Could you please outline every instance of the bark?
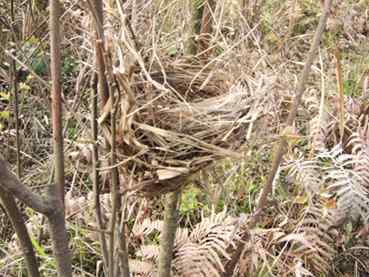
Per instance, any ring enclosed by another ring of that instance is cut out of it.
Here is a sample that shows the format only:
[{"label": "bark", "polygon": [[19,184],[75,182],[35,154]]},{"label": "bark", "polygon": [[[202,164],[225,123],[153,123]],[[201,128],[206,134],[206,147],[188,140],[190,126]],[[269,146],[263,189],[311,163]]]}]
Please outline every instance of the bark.
[{"label": "bark", "polygon": [[55,186],[51,186],[48,195],[49,206],[52,207],[52,212],[48,216],[50,232],[53,246],[53,250],[56,260],[58,277],[72,277],[71,255],[69,249],[64,210],[64,163],[63,140],[61,90],[61,86],[60,82],[61,76],[61,37],[59,28],[60,22],[60,5],[59,0],[50,0],[50,37],[51,59],[50,68],[51,66],[51,78],[52,86],[51,90],[52,102],[52,106],[51,110],[52,116],[53,140],[55,175]]},{"label": "bark", "polygon": [[62,109],[61,86],[60,82],[61,76],[61,60],[60,41],[61,41],[59,25],[60,25],[60,4],[58,0],[50,0],[50,35],[51,61],[50,65],[51,69],[51,77],[52,85],[51,89],[52,107],[51,111],[52,115],[53,141],[55,170],[55,175],[57,190],[56,192],[63,203],[64,201],[64,160],[63,145],[62,122]]},{"label": "bark", "polygon": [[11,194],[15,197],[21,201],[26,205],[36,211],[44,214],[48,214],[50,212],[51,208],[45,203],[44,199],[37,194],[32,192],[29,187],[24,185],[19,181],[15,175],[8,170],[6,162],[0,154],[0,183],[2,187],[6,192]]},{"label": "bark", "polygon": [[38,264],[34,249],[27,229],[24,221],[23,216],[18,207],[13,196],[6,192],[0,185],[0,198],[2,202],[6,212],[10,218],[14,229],[16,233],[25,259],[28,275],[28,276],[33,277],[39,277],[40,275],[38,268]]},{"label": "bark", "polygon": [[68,241],[65,219],[63,203],[62,203],[55,187],[50,187],[49,198],[50,203],[54,210],[48,216],[50,236],[52,241],[53,251],[56,261],[58,277],[72,277],[72,273],[71,258]]},{"label": "bark", "polygon": [[[331,0],[326,0],[324,11],[320,18],[319,24],[315,33],[311,47],[306,59],[303,70],[300,76],[294,100],[286,123],[287,127],[292,127],[296,117],[298,108],[300,106],[301,100],[305,90],[306,85],[313,62],[316,57],[319,46],[326,24],[330,12]],[[281,136],[280,139],[279,146],[276,151],[272,163],[272,168],[267,180],[267,182],[262,191],[257,208],[248,225],[249,229],[253,228],[258,224],[261,215],[267,204],[268,195],[272,192],[273,183],[279,167],[288,145],[287,136]],[[246,243],[242,242],[237,247],[230,261],[226,266],[223,277],[232,276],[235,266],[239,259],[245,244]],[[250,233],[246,232],[242,238],[243,241],[247,241]]]},{"label": "bark", "polygon": [[101,108],[103,108],[109,98],[109,88],[107,80],[105,73],[106,71],[106,67],[104,59],[104,40],[105,40],[103,27],[104,21],[102,0],[92,0],[90,8],[94,18],[95,26],[95,40],[96,38],[95,49],[96,61],[98,76],[98,90],[100,95],[101,101]]},{"label": "bark", "polygon": [[171,266],[173,255],[175,238],[177,227],[177,222],[178,212],[177,207],[179,200],[180,195],[180,191],[176,191],[167,194],[166,199],[165,211],[163,227],[160,240],[160,252],[159,257],[158,276],[163,277],[171,277]]},{"label": "bark", "polygon": [[[95,74],[92,82],[91,99],[92,106],[91,109],[92,111],[91,116],[91,120],[93,139],[94,143],[92,148],[92,177],[94,196],[95,212],[95,216],[97,224],[97,227],[101,230],[105,229],[105,225],[102,218],[100,202],[100,195],[99,176],[97,168],[99,163],[98,162],[99,160],[97,143],[98,139],[97,111],[97,86],[96,82],[97,77]],[[108,255],[106,239],[104,232],[99,232],[99,236],[104,264],[107,266],[108,264]]]},{"label": "bark", "polygon": [[[16,134],[16,155],[17,171],[17,175],[19,179],[21,175],[21,171],[20,148],[19,125],[19,107],[18,102],[19,104],[18,97],[18,79],[16,67],[16,63],[14,59],[11,59],[12,82],[13,86],[14,106],[14,115]],[[13,0],[9,3],[11,3],[11,8],[12,30],[13,30],[12,41],[13,45],[12,46],[12,53],[15,57],[16,55],[15,51],[16,39],[16,33],[15,19],[14,4],[14,0]]]},{"label": "bark", "polygon": [[20,182],[14,174],[9,171],[5,162],[0,155],[0,182],[1,188],[5,192],[0,195],[5,195],[8,193],[22,201],[26,205],[34,210],[43,214],[49,219],[50,230],[53,246],[53,251],[56,259],[58,276],[61,277],[72,277],[72,272],[70,252],[68,246],[67,230],[66,232],[63,204],[57,192],[58,191],[56,186],[51,186],[48,195],[48,199],[44,200],[38,195],[34,193],[26,186]]}]

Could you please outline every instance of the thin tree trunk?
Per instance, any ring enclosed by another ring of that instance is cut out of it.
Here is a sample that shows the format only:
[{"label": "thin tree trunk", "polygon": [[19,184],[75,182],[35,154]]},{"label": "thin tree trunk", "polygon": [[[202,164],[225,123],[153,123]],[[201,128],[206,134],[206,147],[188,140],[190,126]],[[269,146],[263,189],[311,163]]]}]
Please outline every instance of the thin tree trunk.
[{"label": "thin tree trunk", "polygon": [[50,37],[51,59],[50,68],[51,66],[51,73],[52,89],[51,93],[52,99],[52,119],[54,158],[55,172],[55,186],[49,189],[48,198],[51,207],[53,207],[51,212],[48,216],[51,237],[53,245],[53,249],[56,260],[58,277],[72,277],[71,257],[68,242],[64,211],[64,161],[62,125],[61,83],[60,85],[61,71],[61,40],[59,27],[60,23],[60,5],[59,0],[50,0]]},{"label": "thin tree trunk", "polygon": [[[326,0],[323,14],[321,15],[319,23],[315,33],[311,47],[306,59],[303,70],[300,76],[296,91],[295,97],[288,117],[287,119],[285,131],[288,131],[292,127],[296,117],[298,108],[299,108],[303,94],[304,94],[306,85],[312,65],[316,55],[326,24],[329,14],[331,3],[332,0]],[[279,146],[274,154],[274,158],[272,162],[272,168],[265,185],[260,196],[257,208],[250,220],[248,227],[250,229],[254,228],[257,224],[263,211],[267,205],[267,200],[269,195],[272,191],[273,184],[281,162],[288,146],[288,142],[286,134],[282,134],[280,138]],[[225,277],[232,276],[235,267],[240,257],[246,241],[249,239],[249,233],[246,231],[241,240],[242,241],[237,247],[230,261],[226,266],[224,274],[221,276]]]},{"label": "thin tree trunk", "polygon": [[50,33],[51,61],[50,65],[51,69],[51,76],[52,86],[51,90],[52,108],[53,140],[55,170],[55,176],[57,189],[56,193],[64,204],[64,159],[63,146],[62,123],[62,115],[61,92],[61,86],[60,82],[61,76],[61,65],[60,40],[61,42],[59,25],[60,11],[60,4],[58,0],[50,0]]},{"label": "thin tree trunk", "polygon": [[24,222],[22,214],[16,204],[14,197],[3,189],[4,188],[0,187],[0,198],[7,213],[12,223],[14,229],[16,233],[25,259],[28,275],[28,276],[33,277],[39,277],[40,275],[38,268],[38,263],[28,231]]},{"label": "thin tree trunk", "polygon": [[[16,134],[16,153],[17,171],[17,175],[19,179],[21,175],[21,171],[20,148],[19,125],[19,107],[18,102],[19,104],[18,97],[18,79],[16,67],[16,63],[14,59],[11,59],[11,70],[13,90],[14,104],[14,114]],[[16,33],[15,21],[14,0],[11,0],[11,11],[12,29],[13,33],[12,34],[12,55],[16,56],[15,50],[16,40]]]},{"label": "thin tree trunk", "polygon": [[[99,176],[97,168],[99,161],[97,142],[98,142],[98,135],[97,112],[97,99],[98,95],[97,90],[97,77],[95,73],[92,81],[91,100],[91,120],[93,141],[92,152],[92,177],[94,196],[95,211],[95,215],[97,226],[100,230],[105,230],[105,225],[102,219],[100,200],[100,193]],[[108,255],[106,239],[104,232],[100,232],[99,235],[102,253],[104,263],[107,268],[108,262]]]},{"label": "thin tree trunk", "polygon": [[58,187],[51,186],[50,188],[48,200],[51,204],[52,210],[48,216],[50,235],[53,247],[53,250],[56,261],[58,277],[72,277],[71,257],[69,248],[68,239],[66,228],[65,216],[64,211],[64,206],[57,191]]},{"label": "thin tree trunk", "polygon": [[175,238],[177,227],[177,222],[178,212],[177,207],[179,200],[180,194],[180,190],[166,194],[165,212],[164,219],[163,228],[160,239],[160,250],[159,259],[158,276],[163,277],[171,277],[171,266],[173,255]]}]

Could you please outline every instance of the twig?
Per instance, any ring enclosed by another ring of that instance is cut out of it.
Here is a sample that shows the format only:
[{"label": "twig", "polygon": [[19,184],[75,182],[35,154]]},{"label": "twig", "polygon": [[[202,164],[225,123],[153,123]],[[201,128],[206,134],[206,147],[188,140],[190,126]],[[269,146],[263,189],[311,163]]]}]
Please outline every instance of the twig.
[{"label": "twig", "polygon": [[[99,173],[97,169],[99,161],[98,151],[97,144],[98,136],[97,111],[97,77],[95,73],[92,80],[91,99],[91,116],[92,134],[92,138],[95,143],[92,144],[92,181],[93,183],[95,216],[98,228],[103,231],[104,225],[102,218],[100,202]],[[99,233],[103,259],[105,265],[108,265],[108,257],[107,244],[106,240],[105,233]]]},{"label": "twig", "polygon": [[336,48],[334,55],[335,55],[336,61],[336,74],[337,86],[339,94],[339,103],[338,107],[339,113],[339,123],[340,139],[340,143],[343,143],[344,129],[344,88],[342,74],[341,60],[341,56],[339,48]]},{"label": "twig", "polygon": [[[300,77],[295,96],[286,124],[288,128],[292,127],[296,117],[298,108],[305,90],[306,85],[310,71],[312,65],[324,31],[328,17],[330,12],[331,0],[326,0],[324,11],[321,16],[318,26],[316,30],[310,50],[306,59],[304,67]],[[261,214],[267,205],[267,199],[272,190],[272,188],[276,174],[288,145],[287,136],[281,136],[280,139],[279,146],[276,151],[272,163],[272,168],[267,180],[267,182],[262,191],[257,208],[250,220],[248,224],[249,229],[254,228],[259,222]],[[225,268],[224,277],[228,276],[232,276],[235,267],[242,253],[245,243],[249,237],[249,232],[245,232],[231,259]]]}]

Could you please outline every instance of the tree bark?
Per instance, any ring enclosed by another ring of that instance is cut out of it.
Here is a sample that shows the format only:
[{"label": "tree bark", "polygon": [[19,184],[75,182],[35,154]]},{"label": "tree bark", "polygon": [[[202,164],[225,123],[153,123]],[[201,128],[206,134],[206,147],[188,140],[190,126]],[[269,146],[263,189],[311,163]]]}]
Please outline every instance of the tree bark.
[{"label": "tree bark", "polygon": [[16,204],[14,197],[9,193],[5,191],[1,186],[0,189],[0,198],[7,213],[10,218],[11,222],[16,233],[25,259],[28,275],[31,277],[39,277],[40,275],[38,268],[38,264],[34,249],[27,229],[21,212]]},{"label": "tree bark", "polygon": [[160,250],[159,259],[158,276],[163,277],[171,277],[171,265],[173,256],[175,237],[176,236],[178,212],[177,207],[179,200],[180,195],[180,191],[174,191],[176,192],[171,192],[166,195],[165,213],[164,218],[163,228],[160,239]]},{"label": "tree bark", "polygon": [[[98,138],[97,110],[97,99],[98,95],[97,90],[97,77],[95,73],[92,81],[91,100],[91,120],[93,141],[94,141],[92,148],[92,177],[94,196],[94,204],[95,216],[97,227],[101,230],[105,229],[105,225],[102,218],[100,200],[100,191],[99,174],[97,168],[99,163],[98,146],[97,148]],[[100,232],[99,235],[103,260],[106,267],[108,266],[108,255],[106,238],[104,232]],[[106,270],[106,268],[103,269]]]},{"label": "tree bark", "polygon": [[52,116],[53,141],[55,173],[55,186],[50,187],[48,194],[48,199],[49,205],[52,209],[48,216],[50,232],[52,241],[54,254],[56,258],[58,277],[72,277],[71,255],[69,249],[64,210],[64,184],[65,180],[64,171],[63,132],[62,125],[62,107],[61,86],[60,82],[61,76],[61,38],[59,26],[60,26],[60,4],[59,0],[50,0],[50,36],[51,60],[50,64],[51,70],[51,78],[52,86],[51,90],[52,106],[51,110]]},{"label": "tree bark", "polygon": [[50,65],[51,69],[51,80],[52,84],[51,91],[52,107],[51,111],[52,113],[53,143],[54,153],[55,175],[57,190],[56,192],[64,204],[64,160],[63,145],[62,122],[62,113],[61,86],[60,82],[61,76],[61,50],[60,52],[61,41],[59,25],[60,11],[60,4],[58,0],[50,0],[50,35],[51,61]]}]

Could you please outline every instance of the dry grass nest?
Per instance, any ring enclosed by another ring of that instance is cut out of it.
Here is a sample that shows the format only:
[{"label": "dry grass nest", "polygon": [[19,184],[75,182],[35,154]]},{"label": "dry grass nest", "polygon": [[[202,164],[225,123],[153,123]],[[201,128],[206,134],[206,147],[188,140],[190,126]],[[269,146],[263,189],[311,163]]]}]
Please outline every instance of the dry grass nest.
[{"label": "dry grass nest", "polygon": [[105,135],[111,143],[111,129],[109,125],[108,115],[111,108],[115,106],[117,115],[116,130],[116,145],[119,161],[119,168],[125,177],[131,179],[129,190],[136,190],[151,195],[173,191],[185,184],[188,177],[218,159],[227,157],[238,158],[243,157],[240,150],[246,139],[247,129],[252,121],[256,121],[256,110],[261,103],[256,97],[250,97],[250,90],[239,84],[234,84],[222,70],[216,70],[204,67],[185,58],[180,60],[163,62],[159,65],[151,65],[150,71],[136,65],[131,68],[129,72],[115,72],[114,76],[118,84],[119,92],[116,97],[115,105],[108,102],[99,122],[103,127]]}]

